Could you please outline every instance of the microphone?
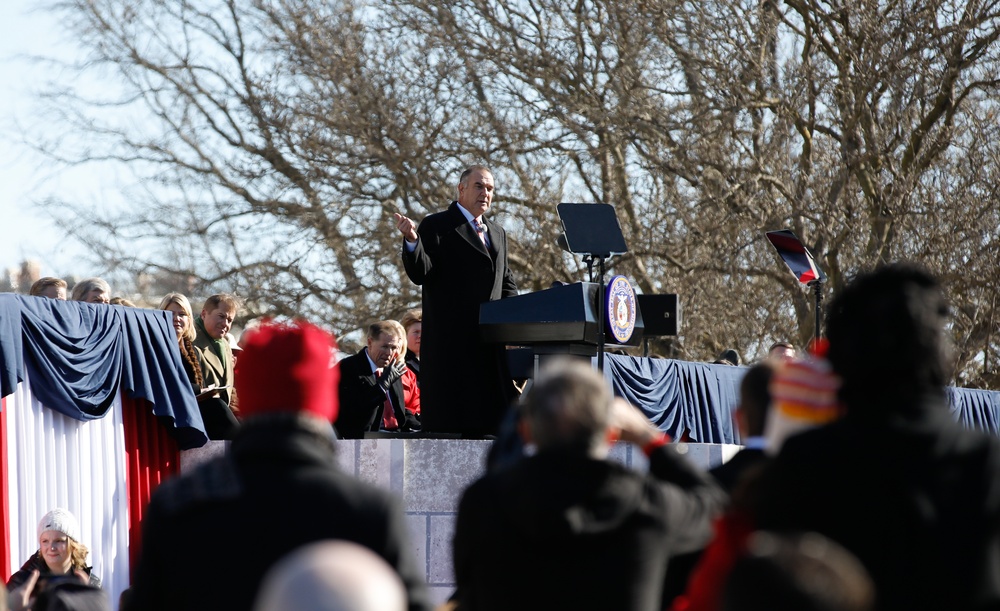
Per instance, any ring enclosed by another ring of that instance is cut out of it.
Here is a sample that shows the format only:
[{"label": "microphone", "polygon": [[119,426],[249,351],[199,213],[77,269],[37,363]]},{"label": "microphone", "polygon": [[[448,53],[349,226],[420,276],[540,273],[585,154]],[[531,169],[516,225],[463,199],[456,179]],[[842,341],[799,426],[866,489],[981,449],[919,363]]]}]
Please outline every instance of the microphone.
[{"label": "microphone", "polygon": [[564,251],[571,252],[569,247],[565,233],[564,232],[559,234],[556,241],[558,246]]}]

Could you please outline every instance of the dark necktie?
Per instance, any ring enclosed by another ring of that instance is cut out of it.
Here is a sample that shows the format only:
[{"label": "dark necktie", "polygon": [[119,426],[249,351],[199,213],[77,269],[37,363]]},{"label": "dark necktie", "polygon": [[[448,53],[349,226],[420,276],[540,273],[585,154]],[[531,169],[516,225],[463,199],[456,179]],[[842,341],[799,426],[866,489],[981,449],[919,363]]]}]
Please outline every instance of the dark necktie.
[{"label": "dark necktie", "polygon": [[[389,430],[397,430],[399,425],[394,413],[394,409],[387,392],[383,406],[382,419],[382,428]],[[378,368],[376,371],[376,378],[382,375],[382,368]]]}]

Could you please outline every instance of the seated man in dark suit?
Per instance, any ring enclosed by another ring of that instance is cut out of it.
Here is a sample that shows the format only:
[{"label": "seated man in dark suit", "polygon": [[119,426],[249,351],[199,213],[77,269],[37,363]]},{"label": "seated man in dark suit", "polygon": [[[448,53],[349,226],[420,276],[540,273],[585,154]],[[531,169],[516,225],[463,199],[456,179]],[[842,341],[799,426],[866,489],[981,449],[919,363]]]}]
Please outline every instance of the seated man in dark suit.
[{"label": "seated man in dark suit", "polygon": [[414,374],[407,368],[403,359],[405,338],[402,326],[397,321],[386,321],[375,322],[369,327],[366,347],[357,353],[340,361],[340,378],[338,388],[340,411],[335,426],[342,439],[362,438],[365,432],[382,430],[406,432],[419,430],[419,390],[416,385]]}]

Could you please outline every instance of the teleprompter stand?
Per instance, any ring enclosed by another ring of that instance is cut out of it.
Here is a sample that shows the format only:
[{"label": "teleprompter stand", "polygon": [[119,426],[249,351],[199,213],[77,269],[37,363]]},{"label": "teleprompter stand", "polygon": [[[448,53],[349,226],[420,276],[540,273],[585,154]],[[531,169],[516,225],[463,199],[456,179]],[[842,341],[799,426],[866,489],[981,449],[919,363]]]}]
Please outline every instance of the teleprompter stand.
[{"label": "teleprompter stand", "polygon": [[556,207],[563,226],[566,249],[571,253],[584,255],[583,261],[587,263],[590,279],[593,283],[593,262],[597,261],[599,270],[597,302],[597,315],[599,327],[597,356],[598,360],[598,368],[602,373],[604,368],[605,314],[604,309],[606,300],[604,283],[605,261],[614,255],[626,253],[627,247],[614,208],[608,204],[561,203]]},{"label": "teleprompter stand", "polygon": [[817,264],[812,254],[792,231],[788,230],[769,231],[765,234],[793,275],[799,282],[813,289],[815,300],[815,317],[814,337],[817,342],[821,337],[821,315],[822,283],[828,279]]}]

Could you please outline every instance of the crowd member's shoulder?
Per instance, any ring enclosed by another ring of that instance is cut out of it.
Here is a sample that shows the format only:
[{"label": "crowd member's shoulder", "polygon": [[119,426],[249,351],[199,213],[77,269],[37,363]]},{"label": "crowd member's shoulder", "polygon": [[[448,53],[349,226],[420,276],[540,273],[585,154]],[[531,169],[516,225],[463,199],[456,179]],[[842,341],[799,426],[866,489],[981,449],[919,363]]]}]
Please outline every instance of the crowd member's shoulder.
[{"label": "crowd member's shoulder", "polygon": [[214,501],[233,500],[240,497],[243,487],[235,465],[228,457],[219,457],[198,466],[182,476],[167,480],[157,488],[152,498],[158,508],[167,515],[181,512],[189,508]]},{"label": "crowd member's shoulder", "polygon": [[969,429],[958,423],[953,423],[953,432],[952,450],[957,454],[966,456],[977,463],[981,464],[985,472],[985,477],[997,491],[996,502],[1000,506],[1000,439],[994,435],[978,430]]}]

